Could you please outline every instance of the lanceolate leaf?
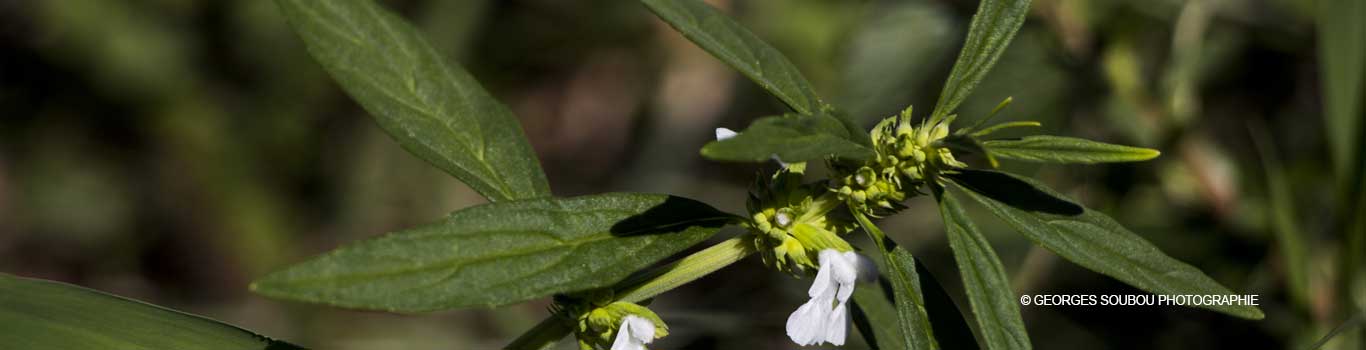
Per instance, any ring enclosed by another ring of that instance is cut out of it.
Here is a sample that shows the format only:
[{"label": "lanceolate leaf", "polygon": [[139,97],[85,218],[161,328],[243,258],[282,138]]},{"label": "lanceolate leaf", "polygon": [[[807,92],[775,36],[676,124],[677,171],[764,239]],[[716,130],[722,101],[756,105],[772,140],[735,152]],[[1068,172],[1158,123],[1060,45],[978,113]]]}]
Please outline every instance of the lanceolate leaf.
[{"label": "lanceolate leaf", "polygon": [[934,325],[934,340],[943,348],[969,350],[980,348],[978,342],[963,315],[965,314],[948,294],[944,287],[926,267],[923,260],[916,260],[915,266],[920,284],[923,298],[930,322]]},{"label": "lanceolate leaf", "polygon": [[995,171],[967,169],[960,169],[945,175],[960,185],[998,201],[1014,207],[1032,211],[1066,215],[1076,215],[1084,212],[1084,208],[1079,205],[1052,193],[1039,190],[1033,183],[1027,182],[1003,172]]},{"label": "lanceolate leaf", "polygon": [[[905,349],[939,349],[938,345],[934,338],[934,333],[927,315],[913,256],[907,251],[892,241],[863,214],[855,214],[860,225],[876,243],[883,256],[883,274],[887,279],[892,290],[892,297],[896,312],[898,331],[874,333],[877,338],[886,339],[884,344],[894,344],[903,345]],[[868,306],[879,305],[873,301],[865,300]],[[877,325],[884,328],[889,325]]]},{"label": "lanceolate leaf", "polygon": [[[1229,295],[1233,293],[1194,267],[1166,255],[1149,242],[1123,227],[1107,216],[1089,209],[1078,215],[1059,215],[1016,208],[974,192],[965,190],[968,195],[981,203],[995,215],[1037,244],[1085,268],[1110,276],[1135,287],[1155,294],[1178,295]],[[1248,319],[1260,319],[1265,316],[1258,307],[1239,305],[1206,305],[1201,307]],[[1058,195],[1054,192],[1028,179],[1018,178],[1035,185],[1039,190]]]},{"label": "lanceolate leaf", "polygon": [[799,114],[815,115],[820,111],[821,103],[808,82],[786,57],[739,24],[714,8],[698,0],[640,0],[656,15],[699,46],[761,86],[782,101]]},{"label": "lanceolate leaf", "polygon": [[1068,163],[1083,163],[1087,164],[1115,162],[1132,162],[1152,159],[1160,155],[1159,151],[1151,149],[1103,143],[1079,138],[1051,136],[1029,136],[1021,139],[1001,140],[991,140],[982,142],[983,147],[994,156],[1003,158],[1039,162]]},{"label": "lanceolate leaf", "polygon": [[1031,345],[1020,315],[1018,300],[1011,287],[1002,264],[987,240],[971,221],[953,194],[946,190],[938,191],[939,206],[949,241],[963,281],[963,285],[974,314],[986,349],[1030,349]]},{"label": "lanceolate leaf", "polygon": [[550,189],[536,157],[512,112],[492,97],[463,69],[446,61],[410,24],[369,0],[316,1],[278,0],[279,5],[312,54],[346,91],[376,119],[380,126],[410,152],[453,175],[492,201],[550,196]]},{"label": "lanceolate leaf", "polygon": [[[889,296],[891,291],[884,293],[883,289],[868,287],[855,288],[850,306],[851,315],[853,323],[871,350],[909,349],[903,338],[903,332],[900,327],[884,326],[888,325],[898,325],[898,322],[895,305]],[[886,283],[884,279],[879,281]]]},{"label": "lanceolate leaf", "polygon": [[352,308],[404,312],[423,312],[465,307],[504,305],[561,293],[611,286],[632,273],[708,238],[733,217],[699,202],[670,195],[616,193],[569,198],[545,198],[493,203],[460,210],[435,223],[351,244],[267,276],[251,286],[258,293],[273,297]]},{"label": "lanceolate leaf", "polygon": [[850,140],[860,135],[852,135],[843,128],[843,124],[835,118],[822,115],[808,115],[786,114],[788,115],[765,117],[757,120],[746,129],[735,136],[726,140],[709,142],[701,151],[702,155],[713,160],[763,162],[775,156],[784,162],[798,162],[823,159],[827,156],[856,160],[864,160],[874,156],[873,149]]},{"label": "lanceolate leaf", "polygon": [[57,282],[0,274],[0,343],[7,349],[153,349],[204,350],[234,349],[283,350],[300,348],[290,344],[272,340],[237,327],[212,320],[80,287]]},{"label": "lanceolate leaf", "polygon": [[936,121],[950,114],[970,93],[996,62],[1025,20],[1030,4],[1030,0],[982,0],[972,20],[967,38],[934,109],[931,119]]}]

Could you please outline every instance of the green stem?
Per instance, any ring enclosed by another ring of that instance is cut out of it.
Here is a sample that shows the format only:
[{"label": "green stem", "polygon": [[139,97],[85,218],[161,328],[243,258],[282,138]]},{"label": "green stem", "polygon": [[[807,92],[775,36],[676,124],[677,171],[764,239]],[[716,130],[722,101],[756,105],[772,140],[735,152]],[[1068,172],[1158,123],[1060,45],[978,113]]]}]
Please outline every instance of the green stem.
[{"label": "green stem", "polygon": [[[738,261],[755,252],[752,243],[753,235],[746,234],[729,239],[648,273],[637,279],[645,281],[638,284],[629,280],[623,284],[629,286],[617,291],[616,301],[639,302],[688,283]],[[519,337],[503,349],[513,350],[543,350],[573,332],[571,325],[553,315]]]},{"label": "green stem", "polygon": [[884,252],[888,251],[883,240],[885,239],[885,234],[867,218],[867,216],[861,213],[853,212],[853,214],[860,225],[870,234],[872,239],[879,248]]},{"label": "green stem", "polygon": [[616,293],[618,301],[635,302],[640,302],[698,279],[742,259],[756,251],[751,242],[754,236],[747,234],[729,239],[679,260],[669,265],[663,266],[647,275],[655,276],[642,283],[622,289]]}]

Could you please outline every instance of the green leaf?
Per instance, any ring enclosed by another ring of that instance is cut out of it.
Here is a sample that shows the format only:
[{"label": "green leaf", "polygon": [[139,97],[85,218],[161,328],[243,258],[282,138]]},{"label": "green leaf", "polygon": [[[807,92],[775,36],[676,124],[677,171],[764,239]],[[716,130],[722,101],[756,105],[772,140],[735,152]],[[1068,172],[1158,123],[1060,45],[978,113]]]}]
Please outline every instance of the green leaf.
[{"label": "green leaf", "polygon": [[957,107],[971,92],[996,62],[1025,20],[1030,4],[1030,0],[982,0],[969,28],[968,36],[947,80],[932,114],[931,121],[936,122],[952,113]]},{"label": "green leaf", "polygon": [[1364,146],[1362,139],[1366,126],[1363,122],[1363,101],[1366,97],[1366,20],[1366,2],[1358,0],[1322,0],[1317,3],[1318,11],[1319,57],[1322,81],[1325,128],[1330,144],[1330,149],[1338,176],[1345,183],[1360,176],[1359,167],[1366,166],[1359,153]]},{"label": "green leaf", "polygon": [[[887,296],[890,292],[884,293],[882,289],[866,288],[856,288],[853,294],[850,306],[851,317],[855,327],[871,350],[892,349],[908,349],[900,327],[887,327],[882,325],[898,324],[898,320],[895,306],[892,300]],[[880,283],[886,280],[881,278]]]},{"label": "green leaf", "polygon": [[278,4],[313,56],[353,98],[375,118],[379,125],[408,151],[458,178],[491,201],[545,197],[551,194],[546,178],[515,116],[508,108],[494,99],[463,69],[446,61],[415,28],[399,17],[368,0],[323,1],[279,0]]},{"label": "green leaf", "polygon": [[1039,190],[1035,185],[1003,172],[985,170],[959,169],[945,175],[960,185],[993,199],[1014,207],[1026,210],[1044,212],[1062,215],[1077,215],[1083,213],[1085,209],[1081,206],[1055,194]]},{"label": "green leaf", "polygon": [[1160,155],[1159,151],[1151,149],[1103,143],[1079,138],[1051,136],[1030,136],[1019,139],[982,141],[982,145],[990,153],[1001,158],[1038,162],[1069,163],[1080,163],[1087,164],[1117,162],[1132,162],[1150,160]]},{"label": "green leaf", "polygon": [[[939,349],[934,337],[934,332],[927,315],[913,256],[890,239],[863,214],[854,214],[862,228],[867,231],[882,253],[883,261],[883,274],[888,280],[892,293],[893,304],[895,308],[899,331],[874,333],[876,338],[883,339],[889,344],[902,345],[906,349]],[[863,301],[871,305],[879,305],[865,296]]]},{"label": "green leaf", "polygon": [[977,138],[958,134],[952,134],[939,141],[937,141],[956,153],[960,152],[964,154],[980,154],[986,159],[991,168],[999,168],[999,162],[992,153],[988,152]]},{"label": "green leaf", "polygon": [[690,40],[717,58],[734,68],[781,100],[799,114],[812,115],[819,113],[822,104],[807,80],[786,57],[738,23],[709,5],[697,0],[640,0],[655,14]]},{"label": "green leaf", "polygon": [[170,349],[187,350],[250,349],[273,350],[302,349],[296,346],[267,338],[228,324],[72,285],[51,281],[0,274],[0,343],[8,349]]},{"label": "green leaf", "polygon": [[834,100],[849,111],[851,116],[870,125],[888,115],[894,115],[907,107],[903,103],[938,69],[938,62],[952,50],[961,36],[953,16],[942,2],[883,2],[872,4],[869,15],[849,34],[849,38],[841,46],[847,47],[841,67],[841,85]]},{"label": "green leaf", "polygon": [[399,312],[423,312],[475,306],[499,306],[552,295],[611,286],[636,271],[706,239],[734,217],[704,204],[680,197],[651,194],[613,193],[569,198],[544,198],[492,203],[460,210],[435,223],[357,242],[267,276],[252,285],[254,291],[272,297],[353,308]]},{"label": "green leaf", "polygon": [[[997,124],[978,130],[979,124],[965,128],[958,129],[954,134],[969,135],[975,138],[979,138],[1006,129],[1026,127],[1040,127],[1043,123],[1036,121],[1015,121],[1011,122],[1006,122]],[[976,123],[983,123],[987,120],[984,119]],[[991,113],[994,117],[995,112]]]},{"label": "green leaf", "polygon": [[729,139],[710,142],[702,148],[701,152],[703,156],[713,160],[759,162],[766,161],[776,155],[781,161],[789,163],[823,159],[828,156],[860,161],[874,157],[873,149],[850,140],[857,137],[867,138],[866,134],[858,135],[847,133],[838,119],[822,115],[808,115],[786,114],[786,115],[765,117],[757,120],[741,133]]},{"label": "green leaf", "polygon": [[968,217],[954,195],[946,190],[936,191],[941,214],[960,274],[983,341],[986,349],[1030,349],[1031,345],[1020,314],[1018,299],[1012,290],[1003,265],[989,243]]},{"label": "green leaf", "polygon": [[967,313],[959,309],[957,304],[949,295],[943,286],[925,266],[922,260],[916,260],[915,265],[930,323],[934,325],[933,331],[935,340],[943,348],[959,350],[968,350],[981,348],[980,347],[963,315]]},{"label": "green leaf", "polygon": [[[964,191],[971,197],[981,203],[995,215],[1037,244],[1083,267],[1112,277],[1137,288],[1159,295],[1229,295],[1233,293],[1194,267],[1166,255],[1149,242],[1123,227],[1107,216],[1089,209],[1078,215],[1060,215],[1020,209],[992,199],[973,191]],[[1205,305],[1200,307],[1248,319],[1260,319],[1265,316],[1258,307],[1242,305]],[[1038,190],[1060,197],[1057,193],[1029,179],[1015,177],[1035,186]]]}]

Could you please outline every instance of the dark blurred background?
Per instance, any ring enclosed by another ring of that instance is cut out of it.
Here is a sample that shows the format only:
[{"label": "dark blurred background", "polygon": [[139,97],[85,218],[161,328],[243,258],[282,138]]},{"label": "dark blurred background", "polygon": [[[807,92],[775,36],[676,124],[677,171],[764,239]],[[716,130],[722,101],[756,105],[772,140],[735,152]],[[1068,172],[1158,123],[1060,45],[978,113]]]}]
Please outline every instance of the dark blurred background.
[{"label": "dark blurred background", "polygon": [[[499,347],[545,316],[546,301],[494,310],[467,310],[412,316],[349,311],[269,300],[247,292],[247,283],[265,273],[347,242],[430,221],[484,200],[460,183],[402,150],[312,61],[271,1],[65,0],[61,1],[0,1],[0,272],[65,281],[207,316],[316,349],[482,349]],[[997,120],[1042,120],[1041,132],[1156,148],[1164,155],[1152,162],[1096,166],[1004,165],[1037,178],[1103,212],[1239,293],[1260,294],[1266,320],[1248,321],[1201,310],[1173,307],[1022,307],[1032,340],[1038,349],[1303,348],[1341,321],[1340,304],[1332,295],[1343,211],[1325,132],[1313,3],[1305,0],[1035,0],[1030,18],[994,70],[960,110],[961,120],[979,119],[1006,96],[1016,101]],[[717,127],[743,128],[750,120],[782,111],[779,102],[675,33],[632,0],[430,1],[383,1],[425,30],[436,46],[465,67],[519,115],[558,196],[614,191],[668,192],[699,199],[733,212],[744,211],[745,186],[764,166],[707,162],[697,152]],[[791,58],[826,99],[845,108],[867,126],[912,104],[927,115],[965,34],[976,1],[711,0]],[[671,326],[671,334],[657,348],[794,349],[782,330],[787,315],[804,301],[807,282],[769,271],[752,258],[657,299],[653,306]],[[1029,243],[983,211],[976,214],[1006,266],[1017,294],[1137,294],[1142,292],[1069,263]],[[966,310],[953,260],[931,202],[917,197],[904,214],[883,221],[888,233],[913,250]],[[1268,163],[1291,187],[1288,197],[1268,190]],[[1282,250],[1285,231],[1291,231],[1302,250]]]}]

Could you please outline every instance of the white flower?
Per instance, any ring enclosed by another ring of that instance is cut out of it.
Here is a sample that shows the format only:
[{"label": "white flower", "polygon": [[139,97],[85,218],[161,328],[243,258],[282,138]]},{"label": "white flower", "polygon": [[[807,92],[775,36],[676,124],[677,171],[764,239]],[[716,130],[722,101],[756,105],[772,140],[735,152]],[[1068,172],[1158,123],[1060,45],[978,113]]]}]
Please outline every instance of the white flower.
[{"label": "white flower", "polygon": [[730,129],[726,128],[717,128],[715,131],[716,140],[719,141],[725,140],[736,136],[738,133]]},{"label": "white flower", "polygon": [[796,344],[804,346],[819,344],[825,342],[838,346],[844,344],[849,322],[849,315],[846,304],[853,292],[856,282],[876,278],[876,267],[868,259],[854,252],[840,252],[834,249],[824,249],[819,254],[819,270],[808,292],[811,299],[790,315],[786,329],[789,336]]},{"label": "white flower", "polygon": [[646,350],[645,345],[651,342],[655,337],[655,327],[654,323],[644,318],[634,315],[626,315],[623,319],[611,348],[611,350]]}]

